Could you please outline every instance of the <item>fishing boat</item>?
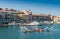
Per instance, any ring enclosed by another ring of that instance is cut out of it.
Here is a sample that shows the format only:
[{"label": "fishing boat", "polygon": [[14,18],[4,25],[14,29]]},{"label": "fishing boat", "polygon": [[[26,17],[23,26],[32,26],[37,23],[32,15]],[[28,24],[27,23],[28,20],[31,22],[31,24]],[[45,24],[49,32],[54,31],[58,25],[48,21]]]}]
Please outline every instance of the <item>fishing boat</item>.
[{"label": "fishing boat", "polygon": [[24,31],[25,33],[30,32],[49,32],[49,30],[47,29],[44,30],[43,28],[35,28],[34,30],[30,30],[28,29]]},{"label": "fishing boat", "polygon": [[49,32],[49,30],[45,30],[41,28],[37,28],[34,30],[26,30],[24,31],[25,33],[30,32]]},{"label": "fishing boat", "polygon": [[26,33],[29,32],[48,32],[50,31],[46,28],[39,28],[29,29],[25,27],[21,26],[20,27],[22,32]]}]

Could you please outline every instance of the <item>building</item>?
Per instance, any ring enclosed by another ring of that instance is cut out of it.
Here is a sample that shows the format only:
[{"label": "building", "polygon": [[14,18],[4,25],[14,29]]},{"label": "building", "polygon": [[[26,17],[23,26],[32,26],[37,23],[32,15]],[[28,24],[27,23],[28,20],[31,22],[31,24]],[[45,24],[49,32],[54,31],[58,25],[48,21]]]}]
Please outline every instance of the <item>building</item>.
[{"label": "building", "polygon": [[32,14],[32,21],[39,21],[37,22],[44,21],[51,21],[52,19],[51,20],[51,15],[41,14]]},{"label": "building", "polygon": [[53,21],[56,22],[60,22],[60,16],[53,16]]},{"label": "building", "polygon": [[20,11],[12,9],[5,8],[5,9],[0,8],[0,24],[7,24],[14,21],[17,22],[19,22],[20,21],[18,17],[19,17],[18,14],[19,12],[20,14]]},{"label": "building", "polygon": [[22,22],[26,23],[32,22],[32,11],[30,10],[25,10],[19,14],[17,15],[21,17],[20,18],[24,21]]},{"label": "building", "polygon": [[41,14],[32,14],[32,11],[30,10],[25,10],[21,12],[22,11],[11,9],[6,8],[4,9],[0,8],[0,24],[7,24],[14,21],[17,23],[29,23],[33,21],[39,21],[37,22],[44,21],[51,21],[52,19],[51,15]]}]

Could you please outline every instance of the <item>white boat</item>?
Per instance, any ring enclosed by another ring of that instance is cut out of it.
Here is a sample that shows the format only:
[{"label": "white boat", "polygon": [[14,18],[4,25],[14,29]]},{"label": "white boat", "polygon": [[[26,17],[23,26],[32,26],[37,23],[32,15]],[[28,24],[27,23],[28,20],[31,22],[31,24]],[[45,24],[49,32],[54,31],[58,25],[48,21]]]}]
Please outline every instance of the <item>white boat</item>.
[{"label": "white boat", "polygon": [[27,26],[33,25],[32,26],[42,25],[41,24],[35,21],[33,22],[28,24],[24,23],[26,24],[19,24],[24,26],[26,25]]},{"label": "white boat", "polygon": [[53,24],[53,21],[43,21],[45,22],[40,22],[40,24],[45,25],[49,25]]},{"label": "white boat", "polygon": [[39,25],[39,23],[35,21],[31,23],[29,24],[31,25]]},{"label": "white boat", "polygon": [[8,25],[12,25],[12,26],[17,24],[13,21],[12,23],[8,23]]},{"label": "white boat", "polygon": [[58,21],[54,23],[59,24],[60,24],[60,21]]}]

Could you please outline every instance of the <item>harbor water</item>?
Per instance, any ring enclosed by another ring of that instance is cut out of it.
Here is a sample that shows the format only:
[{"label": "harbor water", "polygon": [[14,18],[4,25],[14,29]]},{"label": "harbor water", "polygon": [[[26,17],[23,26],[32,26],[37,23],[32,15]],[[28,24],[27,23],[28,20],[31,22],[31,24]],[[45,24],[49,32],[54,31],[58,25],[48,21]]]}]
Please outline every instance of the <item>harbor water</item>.
[{"label": "harbor water", "polygon": [[[60,39],[60,24],[54,24],[52,25],[48,25],[36,26],[25,26],[26,28],[31,29],[38,27],[38,28],[42,28],[49,29],[49,32],[29,32],[25,33],[22,31],[20,26],[16,26],[12,27],[11,26],[7,27],[0,27],[0,39]],[[23,27],[24,27],[24,26],[23,25]]]}]

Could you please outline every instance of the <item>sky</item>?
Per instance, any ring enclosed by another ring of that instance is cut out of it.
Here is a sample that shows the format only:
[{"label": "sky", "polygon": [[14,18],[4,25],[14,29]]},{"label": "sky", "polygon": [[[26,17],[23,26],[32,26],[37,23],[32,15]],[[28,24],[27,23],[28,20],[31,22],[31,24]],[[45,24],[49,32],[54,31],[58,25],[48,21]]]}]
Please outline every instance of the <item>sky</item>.
[{"label": "sky", "polygon": [[10,10],[10,8],[22,11],[25,10],[29,10],[30,9],[31,10],[33,14],[47,14],[56,15],[60,15],[60,1],[58,0],[0,0],[0,8],[9,8]]}]

